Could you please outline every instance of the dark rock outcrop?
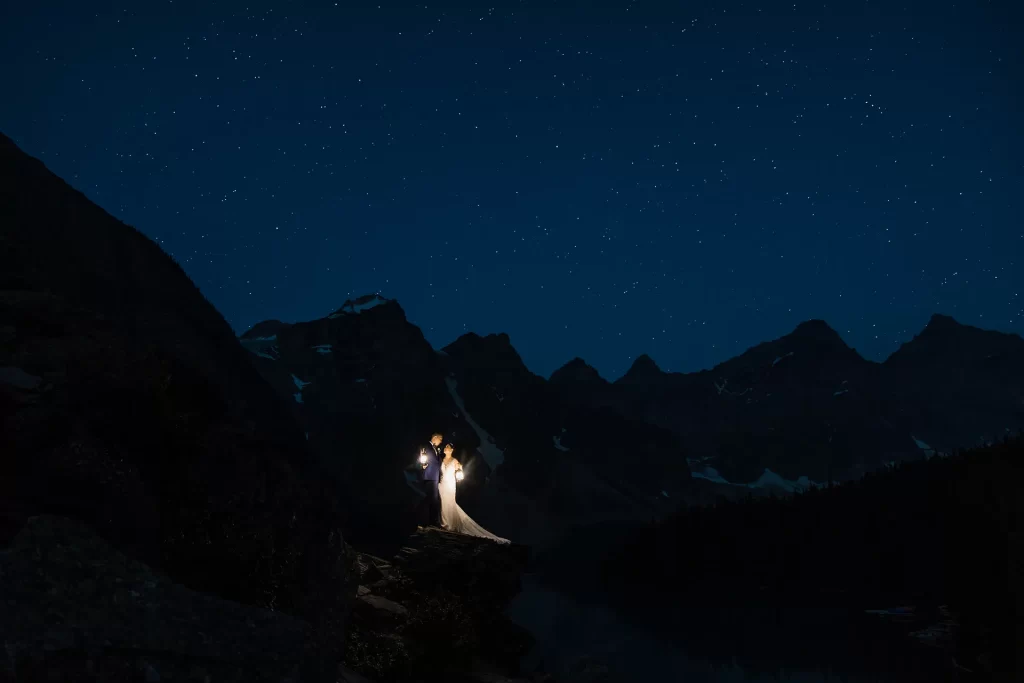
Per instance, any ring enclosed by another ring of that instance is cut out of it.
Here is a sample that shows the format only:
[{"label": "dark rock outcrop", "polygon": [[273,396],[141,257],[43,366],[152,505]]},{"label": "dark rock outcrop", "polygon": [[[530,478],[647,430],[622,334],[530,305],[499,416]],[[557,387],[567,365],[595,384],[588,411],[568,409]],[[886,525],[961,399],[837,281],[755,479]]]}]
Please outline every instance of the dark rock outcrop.
[{"label": "dark rock outcrop", "polygon": [[6,654],[0,661],[0,679],[7,681],[72,680],[81,681],[155,681],[166,680],[267,681],[332,681],[333,662],[316,660],[309,624],[293,617],[197,593],[115,550],[84,524],[61,517],[32,517],[7,549],[0,551],[0,635]]},{"label": "dark rock outcrop", "polygon": [[119,222],[0,135],[0,369],[0,544],[10,541],[31,515],[57,514],[86,522],[113,545],[189,588],[246,604],[278,610],[306,619],[327,650],[337,649],[348,603],[347,562],[334,491],[306,447],[305,439],[280,396],[258,374],[228,325],[172,259],[143,234]]},{"label": "dark rock outcrop", "polygon": [[439,680],[483,680],[489,675],[503,681],[518,674],[518,662],[532,644],[532,637],[502,614],[520,589],[520,578],[529,557],[525,546],[500,545],[487,540],[421,527],[391,561],[365,554],[359,555],[360,583],[346,650],[346,666],[378,683],[389,681]]}]

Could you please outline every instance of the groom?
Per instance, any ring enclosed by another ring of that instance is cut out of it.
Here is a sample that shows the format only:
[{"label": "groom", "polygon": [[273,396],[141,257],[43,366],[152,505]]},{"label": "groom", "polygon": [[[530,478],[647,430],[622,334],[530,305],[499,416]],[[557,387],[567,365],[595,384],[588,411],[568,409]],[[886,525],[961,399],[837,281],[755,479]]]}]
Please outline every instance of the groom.
[{"label": "groom", "polygon": [[439,449],[444,437],[439,433],[434,433],[427,444],[420,449],[420,462],[422,470],[422,484],[425,495],[425,503],[427,510],[427,524],[441,528],[444,528],[441,517],[441,503],[439,493],[439,483],[441,476],[441,465],[439,455]]}]

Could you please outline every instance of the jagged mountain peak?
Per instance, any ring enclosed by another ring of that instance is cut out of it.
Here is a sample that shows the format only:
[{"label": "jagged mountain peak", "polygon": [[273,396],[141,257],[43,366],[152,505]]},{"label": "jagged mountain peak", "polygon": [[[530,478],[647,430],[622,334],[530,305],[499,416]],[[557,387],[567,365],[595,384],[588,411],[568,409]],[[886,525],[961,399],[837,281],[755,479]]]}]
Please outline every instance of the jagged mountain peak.
[{"label": "jagged mountain peak", "polygon": [[404,312],[396,300],[386,298],[377,293],[373,293],[360,296],[353,299],[346,300],[343,306],[327,317],[331,319],[335,319],[343,316],[360,314],[368,310],[375,309],[396,311],[404,317]]},{"label": "jagged mountain peak", "polygon": [[664,374],[660,368],[656,363],[648,354],[644,353],[637,357],[629,369],[622,378],[618,382],[644,382],[659,378]]},{"label": "jagged mountain peak", "polygon": [[240,336],[241,340],[255,340],[268,339],[276,336],[282,330],[290,326],[289,324],[275,319],[258,322]]},{"label": "jagged mountain peak", "polygon": [[472,341],[472,343],[476,343],[499,346],[511,346],[511,341],[509,335],[503,332],[484,335],[480,335],[474,332],[467,332],[459,338]]},{"label": "jagged mountain peak", "polygon": [[800,323],[786,338],[811,340],[818,341],[835,341],[840,343],[845,347],[845,343],[837,332],[825,321],[820,319],[812,319]]},{"label": "jagged mountain peak", "polygon": [[770,367],[772,372],[782,372],[787,375],[799,367],[801,373],[817,376],[838,371],[844,374],[849,366],[859,366],[867,362],[855,350],[848,346],[836,331],[823,320],[813,319],[802,322],[790,333],[774,340],[763,342],[716,366],[712,372],[723,377],[729,377],[738,373],[758,372],[762,369]]},{"label": "jagged mountain peak", "polygon": [[933,314],[925,327],[918,336],[930,336],[938,334],[968,338],[986,339],[991,341],[1000,340],[1006,343],[1015,344],[1023,341],[1020,335],[982,328],[962,323],[947,314]]},{"label": "jagged mountain peak", "polygon": [[890,366],[901,366],[909,364],[947,364],[951,363],[962,364],[970,358],[989,359],[996,357],[1017,358],[1024,354],[1024,340],[1019,335],[984,329],[961,323],[950,316],[942,314],[933,314],[922,331],[911,340],[901,345],[885,362]]},{"label": "jagged mountain peak", "polygon": [[605,382],[596,369],[588,364],[582,358],[576,357],[555,371],[550,377],[549,381],[555,384],[563,384],[583,382]]},{"label": "jagged mountain peak", "polygon": [[752,348],[743,354],[722,364],[726,366],[732,365],[741,360],[759,356],[764,353],[773,354],[777,357],[786,358],[793,356],[799,357],[802,364],[809,358],[821,360],[825,358],[844,359],[850,361],[863,360],[856,350],[847,345],[838,332],[822,319],[812,319],[800,323],[788,334],[775,340],[762,343]]},{"label": "jagged mountain peak", "polygon": [[494,333],[482,336],[474,332],[467,332],[459,337],[444,349],[449,352],[453,351],[463,351],[472,350],[477,352],[485,350],[492,351],[502,351],[510,349],[514,350],[511,343],[510,336],[506,333]]},{"label": "jagged mountain peak", "polygon": [[452,357],[459,359],[468,365],[482,365],[498,367],[511,368],[528,372],[527,368],[511,342],[509,335],[505,333],[498,333],[482,336],[476,333],[470,332],[462,335],[443,349],[445,353]]},{"label": "jagged mountain peak", "polygon": [[965,328],[969,327],[958,322],[951,316],[944,314],[936,313],[931,316],[924,330],[937,330],[950,329]]}]

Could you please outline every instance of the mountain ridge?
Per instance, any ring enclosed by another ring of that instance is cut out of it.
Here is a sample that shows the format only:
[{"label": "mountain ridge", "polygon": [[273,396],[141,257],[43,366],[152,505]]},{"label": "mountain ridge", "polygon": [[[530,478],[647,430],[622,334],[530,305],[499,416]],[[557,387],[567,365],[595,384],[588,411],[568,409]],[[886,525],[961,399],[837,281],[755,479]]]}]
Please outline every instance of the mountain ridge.
[{"label": "mountain ridge", "polygon": [[[693,476],[712,482],[818,481],[852,478],[892,461],[918,458],[959,445],[962,434],[939,435],[929,425],[946,421],[947,417],[925,417],[947,410],[939,405],[911,410],[925,399],[901,394],[886,365],[862,358],[826,321],[815,319],[800,323],[788,334],[756,345],[710,369],[690,373],[664,372],[647,353],[639,355],[625,376],[610,383],[581,358],[574,358],[545,379],[529,371],[507,334],[463,334],[437,352],[468,412],[487,416],[484,427],[497,437],[494,448],[520,450],[528,447],[515,435],[533,431],[535,440],[553,439],[557,450],[569,449],[574,437],[560,435],[557,420],[528,407],[531,402],[559,415],[567,408],[552,405],[553,398],[588,414],[617,415],[633,424],[672,431],[681,442],[674,454],[664,453],[664,458],[678,457],[682,449],[699,470]],[[959,335],[971,329],[946,316],[934,315],[925,340]],[[511,477],[523,461],[513,457],[506,471]],[[530,486],[526,469],[517,475],[524,486]],[[1009,427],[1024,422],[1005,414]],[[961,431],[984,422],[976,416]],[[461,433],[476,442],[476,435],[463,427]],[[525,422],[547,425],[542,428],[522,427]],[[913,340],[907,344],[912,351],[922,343]]]},{"label": "mountain ridge", "polygon": [[[665,375],[695,375],[706,372],[711,372],[720,366],[759,346],[788,339],[809,341],[816,340],[833,343],[836,348],[844,348],[854,352],[868,363],[875,365],[883,364],[898,353],[900,349],[925,332],[931,333],[970,330],[1021,339],[1021,335],[1016,333],[985,329],[959,322],[951,315],[940,313],[933,313],[929,320],[914,337],[904,342],[884,359],[877,361],[863,357],[854,347],[849,346],[839,333],[823,319],[810,319],[800,322],[789,332],[777,338],[760,342],[733,356],[706,368],[687,371],[670,371],[662,370],[655,359],[646,353],[641,353],[622,376],[609,382],[617,382],[630,373],[638,363],[644,366],[652,365]],[[586,362],[577,357],[554,370],[553,375],[577,360]]]},{"label": "mountain ridge", "polygon": [[[397,535],[415,521],[416,490],[413,453],[435,429],[455,443],[467,477],[460,485],[460,503],[477,521],[500,535],[519,540],[543,541],[571,527],[613,515],[642,518],[666,512],[676,504],[669,498],[692,486],[681,445],[659,427],[642,425],[618,414],[565,403],[554,384],[527,369],[507,334],[464,334],[438,351],[427,342],[420,329],[405,318],[397,301],[352,315],[333,315],[280,328],[261,322],[240,338],[256,367],[290,404],[293,415],[304,427],[310,446],[340,482],[354,482],[344,496],[353,503],[349,514],[369,521],[378,535]],[[663,471],[667,481],[657,484],[641,470],[623,472],[618,463],[620,445],[633,439],[632,456],[650,472]],[[600,422],[605,433],[592,435],[591,426]]]}]

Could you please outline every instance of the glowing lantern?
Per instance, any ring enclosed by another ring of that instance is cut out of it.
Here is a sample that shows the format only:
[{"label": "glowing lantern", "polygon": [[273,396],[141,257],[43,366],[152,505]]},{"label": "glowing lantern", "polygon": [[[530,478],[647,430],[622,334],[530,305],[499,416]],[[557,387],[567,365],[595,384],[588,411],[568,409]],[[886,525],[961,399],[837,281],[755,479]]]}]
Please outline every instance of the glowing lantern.
[{"label": "glowing lantern", "polygon": [[464,479],[464,475],[463,471],[459,470],[455,472],[455,477],[457,481],[461,481]]}]

